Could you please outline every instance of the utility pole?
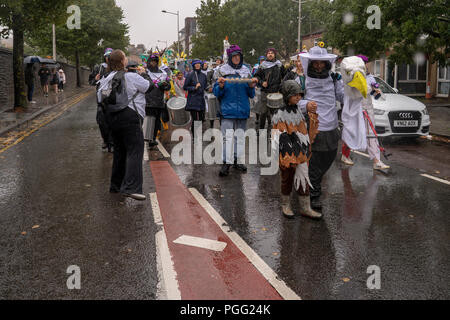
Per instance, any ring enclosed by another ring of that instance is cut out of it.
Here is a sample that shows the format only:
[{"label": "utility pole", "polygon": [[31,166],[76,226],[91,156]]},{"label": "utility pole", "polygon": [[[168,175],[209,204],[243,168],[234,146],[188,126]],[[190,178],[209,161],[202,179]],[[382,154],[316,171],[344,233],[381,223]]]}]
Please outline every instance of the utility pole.
[{"label": "utility pole", "polygon": [[298,1],[299,6],[299,10],[298,8],[299,13],[298,28],[298,43],[299,51],[297,52],[301,52],[302,51],[301,40],[301,8],[301,0]]},{"label": "utility pole", "polygon": [[55,24],[52,25],[53,43],[53,58],[56,62],[56,35]]}]

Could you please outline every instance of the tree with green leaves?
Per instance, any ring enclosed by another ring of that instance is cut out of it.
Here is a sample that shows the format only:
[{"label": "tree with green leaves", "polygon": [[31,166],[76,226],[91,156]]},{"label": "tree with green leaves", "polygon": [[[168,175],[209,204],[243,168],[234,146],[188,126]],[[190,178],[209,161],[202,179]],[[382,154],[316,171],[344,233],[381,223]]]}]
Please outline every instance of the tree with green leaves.
[{"label": "tree with green leaves", "polygon": [[[122,9],[116,5],[115,0],[72,0],[70,4],[77,5],[81,11],[81,24],[80,29],[69,29],[65,22],[57,24],[56,31],[57,50],[59,54],[69,60],[75,62],[77,70],[77,86],[81,86],[79,69],[82,64],[92,67],[99,62],[104,53],[104,49],[109,47],[124,50],[129,45],[128,26],[122,22],[124,17]],[[52,46],[51,37],[51,33],[48,28],[44,28],[27,33],[27,39],[31,46],[37,47],[39,52],[43,53],[50,52]]]},{"label": "tree with green leaves", "polygon": [[[225,2],[220,0],[204,0],[196,12],[199,32],[194,38],[192,57],[204,57],[216,55],[223,52],[223,41],[227,35],[231,43],[241,46],[245,54],[246,61],[253,63],[257,61],[257,57],[265,52],[268,47],[275,47],[283,58],[288,59],[290,55],[296,52],[298,47],[297,40],[298,21],[299,17],[298,4],[290,0],[230,0]],[[322,28],[323,22],[319,19],[315,9],[316,0],[303,4],[302,17],[302,35]],[[255,52],[253,56],[249,52]]]},{"label": "tree with green leaves", "polygon": [[48,0],[44,1],[26,0],[0,0],[0,36],[7,37],[12,33],[13,37],[13,64],[14,86],[14,108],[23,107],[24,109],[27,105],[25,89],[23,60],[24,58],[24,34],[29,31],[37,30],[50,24],[60,22],[63,18],[62,12],[66,11],[69,0]]},{"label": "tree with green leaves", "polygon": [[[227,33],[227,18],[229,18],[229,12],[227,12],[228,5],[227,7],[222,4],[226,1],[220,0],[201,0],[201,6],[196,10],[198,31],[192,38],[193,48],[190,56],[193,58],[205,58],[216,55],[223,52],[223,41]],[[233,3],[233,0],[228,1]]]},{"label": "tree with green leaves", "polygon": [[[448,0],[413,0],[405,1],[383,0],[336,0],[331,2],[323,0],[323,7],[321,17],[326,23],[325,39],[328,44],[346,53],[363,53],[371,58],[379,57],[388,51],[392,52],[389,58],[394,63],[412,63],[417,54],[422,53],[433,62],[438,61],[443,65],[447,63],[450,53],[450,30],[448,22],[438,17],[448,17]],[[366,11],[371,4],[379,7],[381,15],[380,20],[380,28],[368,29],[367,20],[374,14]]]}]

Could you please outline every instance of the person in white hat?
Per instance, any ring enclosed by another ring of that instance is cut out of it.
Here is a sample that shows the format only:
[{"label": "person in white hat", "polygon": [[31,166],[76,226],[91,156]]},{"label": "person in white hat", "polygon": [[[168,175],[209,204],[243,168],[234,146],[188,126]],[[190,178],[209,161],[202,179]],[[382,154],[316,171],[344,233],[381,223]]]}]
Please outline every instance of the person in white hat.
[{"label": "person in white hat", "polygon": [[59,73],[59,79],[58,90],[59,92],[63,92],[64,90],[64,85],[66,82],[66,76],[62,68],[58,71]]},{"label": "person in white hat", "polygon": [[300,56],[306,77],[305,84],[305,98],[299,102],[301,110],[305,114],[308,112],[317,112],[319,123],[319,132],[312,146],[312,155],[309,168],[309,175],[312,186],[310,194],[312,208],[320,211],[322,207],[320,196],[321,196],[321,185],[322,179],[332,164],[337,155],[338,145],[340,138],[340,133],[338,127],[338,117],[336,107],[336,101],[343,103],[344,91],[344,86],[340,74],[331,72],[331,68],[337,57],[335,54],[329,54],[325,48],[315,46],[306,53],[301,53]]}]

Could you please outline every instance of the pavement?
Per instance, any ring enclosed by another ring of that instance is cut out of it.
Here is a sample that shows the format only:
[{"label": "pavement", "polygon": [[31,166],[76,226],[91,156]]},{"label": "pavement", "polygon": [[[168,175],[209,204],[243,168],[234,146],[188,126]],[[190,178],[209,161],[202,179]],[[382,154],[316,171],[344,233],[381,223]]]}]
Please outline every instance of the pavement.
[{"label": "pavement", "polygon": [[0,108],[0,136],[19,127],[28,126],[29,122],[44,113],[54,108],[63,104],[74,97],[89,91],[93,91],[92,87],[83,87],[81,88],[77,88],[73,90],[65,90],[59,93],[50,92],[48,98],[40,95],[34,98],[35,104],[29,103],[27,107],[19,112],[15,112],[11,109]]},{"label": "pavement", "polygon": [[[147,201],[137,202],[108,192],[112,155],[101,150],[101,139],[95,119],[95,96],[91,96],[75,104],[63,114],[9,148],[0,150],[0,299],[163,299],[172,297],[184,299],[395,299],[448,299],[450,295],[450,182],[432,176],[428,168],[448,174],[450,151],[448,146],[421,139],[411,144],[389,146],[398,157],[388,162],[393,167],[389,175],[373,172],[370,161],[363,155],[353,154],[355,165],[349,168],[336,160],[323,181],[324,220],[317,222],[296,215],[291,221],[280,214],[280,176],[260,176],[260,165],[251,165],[246,175],[232,169],[229,178],[218,178],[219,165],[176,165],[169,156],[177,143],[170,140],[170,131],[162,135],[160,148],[147,152],[144,162],[144,193],[149,196]],[[66,283],[68,278],[67,269],[74,264],[81,269],[81,290],[68,290]],[[381,289],[368,289],[367,283],[374,265],[381,273]],[[293,211],[298,213],[298,199],[292,198]]]}]

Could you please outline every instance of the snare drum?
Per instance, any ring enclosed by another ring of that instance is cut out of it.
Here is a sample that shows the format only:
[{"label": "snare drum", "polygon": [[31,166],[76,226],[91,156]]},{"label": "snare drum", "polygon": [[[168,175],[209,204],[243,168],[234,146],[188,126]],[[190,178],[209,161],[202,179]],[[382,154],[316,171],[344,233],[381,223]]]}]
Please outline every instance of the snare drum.
[{"label": "snare drum", "polygon": [[185,111],[185,107],[187,103],[187,99],[182,97],[174,97],[170,99],[169,99],[167,103],[167,106],[170,118],[170,123],[174,126],[183,126],[187,125],[190,121],[191,117],[189,112]]},{"label": "snare drum", "polygon": [[205,120],[216,120],[218,119],[217,115],[219,104],[219,102],[217,98],[214,94],[207,94],[206,96],[208,107],[208,111],[205,116]]},{"label": "snare drum", "polygon": [[272,93],[267,95],[267,106],[273,114],[277,109],[278,109],[282,107],[283,105],[283,97],[281,93]]}]

